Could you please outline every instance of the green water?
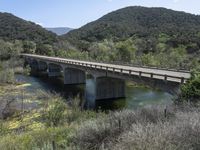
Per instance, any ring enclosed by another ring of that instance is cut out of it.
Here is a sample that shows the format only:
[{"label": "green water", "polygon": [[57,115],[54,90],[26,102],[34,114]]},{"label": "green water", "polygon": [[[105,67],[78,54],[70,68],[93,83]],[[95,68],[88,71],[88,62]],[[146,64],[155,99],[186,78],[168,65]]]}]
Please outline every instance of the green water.
[{"label": "green water", "polygon": [[134,109],[140,107],[142,107],[148,105],[165,105],[171,103],[172,103],[172,96],[166,92],[153,90],[149,88],[141,87],[136,87],[132,85],[128,84],[126,84],[126,98],[122,99],[109,100],[105,100],[95,101],[94,96],[94,91],[95,87],[93,79],[87,79],[86,84],[84,85],[74,85],[76,86],[70,85],[71,86],[64,85],[62,79],[52,78],[42,77],[44,78],[38,77],[16,75],[16,80],[26,82],[30,84],[30,86],[26,87],[26,90],[28,90],[34,93],[38,90],[43,90],[49,92],[54,92],[58,93],[62,96],[67,100],[71,99],[76,96],[79,95],[79,97],[85,101],[85,108],[88,109],[95,109],[99,108],[107,110],[111,110],[127,108]]}]

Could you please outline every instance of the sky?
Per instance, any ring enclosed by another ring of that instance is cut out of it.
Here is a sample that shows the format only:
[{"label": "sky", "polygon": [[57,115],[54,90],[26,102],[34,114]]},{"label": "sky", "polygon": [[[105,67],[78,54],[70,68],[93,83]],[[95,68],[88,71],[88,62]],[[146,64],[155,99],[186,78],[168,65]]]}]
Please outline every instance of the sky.
[{"label": "sky", "polygon": [[28,21],[32,21],[44,27],[65,27],[78,28],[90,22],[95,20],[112,11],[129,6],[135,6],[158,7],[162,7],[169,8],[175,10],[188,12],[194,14],[200,15],[200,0],[0,0],[0,12],[8,12],[13,14]]}]

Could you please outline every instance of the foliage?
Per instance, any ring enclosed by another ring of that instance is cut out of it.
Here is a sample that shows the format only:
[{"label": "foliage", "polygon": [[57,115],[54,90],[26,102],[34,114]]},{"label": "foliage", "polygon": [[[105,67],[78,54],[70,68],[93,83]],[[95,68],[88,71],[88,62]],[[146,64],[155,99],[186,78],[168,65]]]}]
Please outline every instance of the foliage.
[{"label": "foliage", "polygon": [[99,118],[95,120],[86,122],[81,125],[73,137],[72,141],[77,149],[88,150],[106,150],[104,149],[113,150],[129,150],[148,149],[152,149],[157,150],[164,149],[168,150],[175,149],[180,150],[195,149],[199,149],[199,137],[200,129],[199,124],[200,120],[199,115],[199,109],[191,108],[183,111],[178,108],[172,108],[168,109],[165,116],[164,109],[158,108],[153,108],[149,107],[134,111],[132,110],[125,110],[117,112],[112,113],[103,118]]},{"label": "foliage", "polygon": [[[133,36],[138,36],[139,38],[143,38],[144,42],[142,43],[146,50],[148,51],[154,48],[155,44],[155,40],[159,39],[159,41],[165,43],[166,41],[170,45],[174,47],[180,44],[188,45],[186,49],[190,50],[199,51],[199,42],[198,37],[199,29],[200,17],[190,14],[182,12],[179,12],[163,8],[153,8],[139,7],[129,7],[118,10],[110,13],[97,20],[86,25],[77,30],[73,30],[61,38],[66,39],[83,50],[85,49],[84,43],[98,42],[107,39],[112,39],[115,41],[122,41],[127,39]],[[197,45],[189,46],[193,43],[197,43]]]},{"label": "foliage", "polygon": [[[163,8],[128,7],[110,13],[97,20],[86,25],[78,29],[72,31],[60,38],[60,41],[67,41],[76,47],[81,51],[80,54],[76,53],[77,56],[87,51],[89,56],[88,60],[102,61],[107,62],[116,62],[138,65],[143,65],[181,69],[192,69],[199,65],[200,51],[199,35],[200,31],[199,29],[200,17],[190,14],[182,12],[179,12]],[[69,58],[79,58],[71,55],[64,55]],[[70,51],[66,52],[70,54]]]},{"label": "foliage", "polygon": [[5,42],[4,40],[0,40],[0,61],[5,60],[7,60],[13,57],[18,55],[23,51],[22,46],[23,48],[22,42],[17,40],[16,41],[12,43],[13,42]]},{"label": "foliage", "polygon": [[7,70],[0,71],[0,83],[14,83],[15,79],[14,81],[14,70],[12,69],[5,69]]},{"label": "foliage", "polygon": [[64,113],[66,109],[66,104],[64,102],[63,103],[61,99],[57,99],[55,100],[54,100],[51,102],[50,103],[46,110],[44,112],[43,117],[46,123],[47,127],[57,127],[58,125],[63,123],[64,117]]},{"label": "foliage", "polygon": [[62,50],[57,50],[55,53],[56,56],[66,58],[78,59],[83,60],[88,60],[89,59],[88,52],[81,52],[77,50],[72,50],[74,49],[70,50],[66,50],[68,51]]},{"label": "foliage", "polygon": [[49,148],[47,149],[52,149],[51,141],[55,141],[56,145],[57,148],[62,149],[66,149],[68,146],[69,145],[68,140],[70,135],[72,131],[70,128],[62,127],[58,127],[60,128],[52,128],[42,129],[35,131],[28,132],[20,135],[10,134],[3,136],[0,141],[0,149],[9,150],[15,149],[18,150],[23,150],[40,149],[44,149]]},{"label": "foliage", "polygon": [[0,37],[5,40],[7,41],[18,40],[24,40],[33,41],[37,43],[42,41],[44,43],[50,44],[53,42],[57,41],[56,36],[57,35],[53,33],[46,30],[40,26],[35,24],[35,23],[28,21],[26,21],[11,14],[7,13],[0,13]]},{"label": "foliage", "polygon": [[33,54],[35,53],[37,46],[36,48],[36,43],[31,41],[24,41],[23,44],[23,51],[24,53]]},{"label": "foliage", "polygon": [[200,99],[200,73],[198,72],[193,72],[191,79],[187,81],[187,83],[182,86],[181,89],[181,94],[178,100],[179,101],[184,102],[199,103]]},{"label": "foliage", "polygon": [[41,55],[54,56],[55,55],[54,52],[53,47],[49,44],[45,44],[39,43],[38,45],[37,43],[36,53]]}]

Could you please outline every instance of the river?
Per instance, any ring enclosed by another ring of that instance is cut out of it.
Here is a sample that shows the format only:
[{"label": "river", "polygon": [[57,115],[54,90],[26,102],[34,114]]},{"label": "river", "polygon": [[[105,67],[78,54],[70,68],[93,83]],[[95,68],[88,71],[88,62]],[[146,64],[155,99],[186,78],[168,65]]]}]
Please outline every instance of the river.
[{"label": "river", "polygon": [[30,84],[26,88],[26,90],[28,90],[34,93],[38,90],[42,90],[48,92],[55,92],[59,94],[65,98],[67,100],[70,98],[76,97],[78,95],[85,103],[84,107],[87,109],[95,109],[100,108],[103,110],[113,110],[127,108],[134,109],[140,107],[142,107],[148,105],[153,105],[157,104],[162,105],[166,105],[172,103],[172,96],[166,92],[154,90],[149,88],[143,87],[137,87],[132,84],[129,82],[126,83],[126,98],[121,99],[109,100],[101,100],[95,101],[94,96],[94,81],[92,78],[88,78],[85,85],[64,85],[62,79],[57,78],[39,77],[30,76],[16,75],[16,80],[25,82]]}]

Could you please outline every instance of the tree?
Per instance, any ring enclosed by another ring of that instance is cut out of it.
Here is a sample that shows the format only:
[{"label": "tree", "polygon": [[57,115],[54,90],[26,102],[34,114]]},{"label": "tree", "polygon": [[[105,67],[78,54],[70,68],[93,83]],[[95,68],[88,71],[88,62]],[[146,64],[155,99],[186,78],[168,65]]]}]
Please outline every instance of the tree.
[{"label": "tree", "polygon": [[31,41],[24,41],[23,43],[23,47],[24,51],[22,52],[30,54],[34,54],[36,50],[36,43]]},{"label": "tree", "polygon": [[200,72],[194,72],[193,71],[192,76],[190,80],[188,80],[188,82],[181,87],[181,93],[179,97],[179,102],[190,102],[195,104],[200,102]]},{"label": "tree", "polygon": [[55,54],[52,46],[48,44],[44,44],[40,43],[41,44],[37,44],[36,53],[41,55],[54,56],[55,56]]}]

